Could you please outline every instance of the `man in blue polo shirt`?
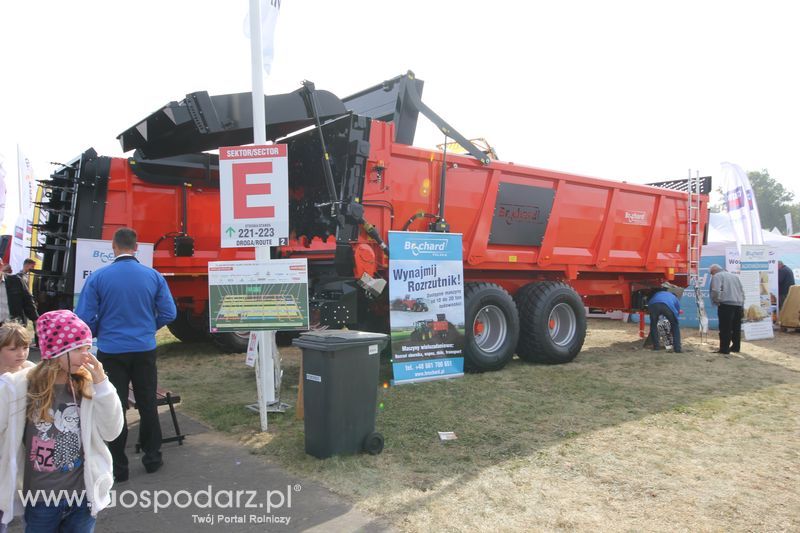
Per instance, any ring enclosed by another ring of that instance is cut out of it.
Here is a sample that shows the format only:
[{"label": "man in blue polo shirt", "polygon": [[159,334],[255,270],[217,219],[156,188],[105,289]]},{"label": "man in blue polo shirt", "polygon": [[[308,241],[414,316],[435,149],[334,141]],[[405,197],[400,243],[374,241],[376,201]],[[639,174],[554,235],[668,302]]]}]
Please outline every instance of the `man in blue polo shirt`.
[{"label": "man in blue polo shirt", "polygon": [[664,289],[656,292],[649,298],[647,306],[650,314],[650,337],[653,343],[653,350],[660,350],[657,328],[657,324],[660,316],[665,316],[670,323],[673,339],[673,348],[675,353],[680,353],[682,350],[681,344],[679,323],[677,318],[680,313],[680,306],[678,298],[674,294]]},{"label": "man in blue polo shirt", "polygon": [[[137,235],[133,229],[121,228],[114,234],[112,245],[115,259],[113,263],[92,273],[87,279],[74,312],[88,324],[98,340],[98,356],[119,396],[123,409],[127,409],[129,384],[131,383],[140,418],[140,440],[144,454],[142,460],[148,474],[157,471],[163,464],[160,448],[162,435],[158,417],[156,398],[157,385],[156,348],[155,332],[176,318],[175,303],[163,276],[153,269],[139,263],[134,254],[137,249]],[[129,479],[128,460],[126,455],[127,423],[119,437],[108,444],[112,454],[115,480],[119,482]]]}]

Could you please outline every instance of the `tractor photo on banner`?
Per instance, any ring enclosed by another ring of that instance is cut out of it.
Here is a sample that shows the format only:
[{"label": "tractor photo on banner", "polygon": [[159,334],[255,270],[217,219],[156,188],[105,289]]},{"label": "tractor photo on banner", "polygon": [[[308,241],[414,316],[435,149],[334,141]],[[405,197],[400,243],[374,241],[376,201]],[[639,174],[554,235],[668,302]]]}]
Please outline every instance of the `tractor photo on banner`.
[{"label": "tractor photo on banner", "polygon": [[418,232],[389,232],[390,263],[389,268],[389,288],[393,384],[399,384],[463,376],[464,366],[463,354],[465,329],[462,248],[462,235]]}]

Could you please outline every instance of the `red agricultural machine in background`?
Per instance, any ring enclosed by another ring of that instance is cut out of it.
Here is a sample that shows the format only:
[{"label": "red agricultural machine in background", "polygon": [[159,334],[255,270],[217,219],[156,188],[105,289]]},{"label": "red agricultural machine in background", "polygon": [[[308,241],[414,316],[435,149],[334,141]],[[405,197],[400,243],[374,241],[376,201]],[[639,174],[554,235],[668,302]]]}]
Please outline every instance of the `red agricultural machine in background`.
[{"label": "red agricultural machine in background", "polygon": [[437,314],[436,319],[419,320],[414,322],[414,329],[409,337],[413,341],[427,341],[435,338],[441,341],[445,341],[452,330],[456,329],[446,319],[445,314]]},{"label": "red agricultural machine in background", "polygon": [[421,312],[428,311],[428,304],[421,298],[411,299],[407,294],[406,297],[395,299],[391,304],[391,310],[395,310],[417,312]]},{"label": "red agricultural machine in background", "polygon": [[[307,83],[294,93],[266,97],[268,138],[288,145],[291,235],[287,245],[271,249],[273,257],[308,258],[311,319],[316,326],[388,332],[390,301],[379,280],[387,278],[389,256],[385,243],[389,230],[456,232],[463,234],[467,339],[465,359],[469,371],[501,369],[515,354],[527,361],[562,363],[572,360],[582,348],[586,327],[584,308],[640,310],[645,292],[667,280],[683,286],[697,261],[706,223],[710,178],[704,178],[693,209],[686,179],[664,183],[662,188],[596,179],[492,160],[420,101],[423,83],[409,72],[342,100]],[[110,239],[119,226],[135,227],[141,242],[154,242],[154,267],[165,275],[180,311],[170,330],[185,342],[210,337],[225,349],[240,351],[246,346],[247,334],[208,333],[208,261],[254,259],[254,249],[221,249],[218,156],[205,150],[253,142],[250,93],[214,96],[201,91],[165,106],[118,136],[125,151],[136,150],[130,158],[105,158],[89,149],[41,184],[45,191],[36,247],[44,259],[34,290],[42,311],[72,306],[76,238]],[[435,123],[446,135],[464,147],[467,156],[412,147],[419,112]]]}]

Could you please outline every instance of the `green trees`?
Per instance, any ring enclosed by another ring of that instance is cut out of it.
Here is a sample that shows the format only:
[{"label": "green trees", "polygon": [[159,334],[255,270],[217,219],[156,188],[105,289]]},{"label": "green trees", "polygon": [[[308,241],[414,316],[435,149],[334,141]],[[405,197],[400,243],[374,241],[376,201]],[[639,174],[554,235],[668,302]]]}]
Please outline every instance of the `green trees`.
[{"label": "green trees", "polygon": [[767,168],[760,171],[751,171],[747,173],[756,198],[762,227],[769,230],[776,226],[782,233],[786,233],[785,213],[791,213],[795,232],[800,231],[800,204],[794,201],[795,197],[793,193],[776,180],[770,176]]}]

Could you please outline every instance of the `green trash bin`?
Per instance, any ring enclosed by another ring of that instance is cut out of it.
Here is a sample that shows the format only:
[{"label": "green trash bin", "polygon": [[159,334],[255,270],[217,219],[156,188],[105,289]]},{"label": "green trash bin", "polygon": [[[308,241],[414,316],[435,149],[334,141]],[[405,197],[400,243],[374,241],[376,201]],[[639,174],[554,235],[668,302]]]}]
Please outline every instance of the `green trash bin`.
[{"label": "green trash bin", "polygon": [[307,453],[318,458],[326,458],[336,455],[356,454],[363,451],[375,455],[383,450],[383,436],[375,432],[375,418],[379,377],[380,353],[388,341],[388,336],[384,334],[346,330],[325,330],[304,333],[292,343],[302,349],[303,365],[303,397],[305,417],[305,449]]}]

